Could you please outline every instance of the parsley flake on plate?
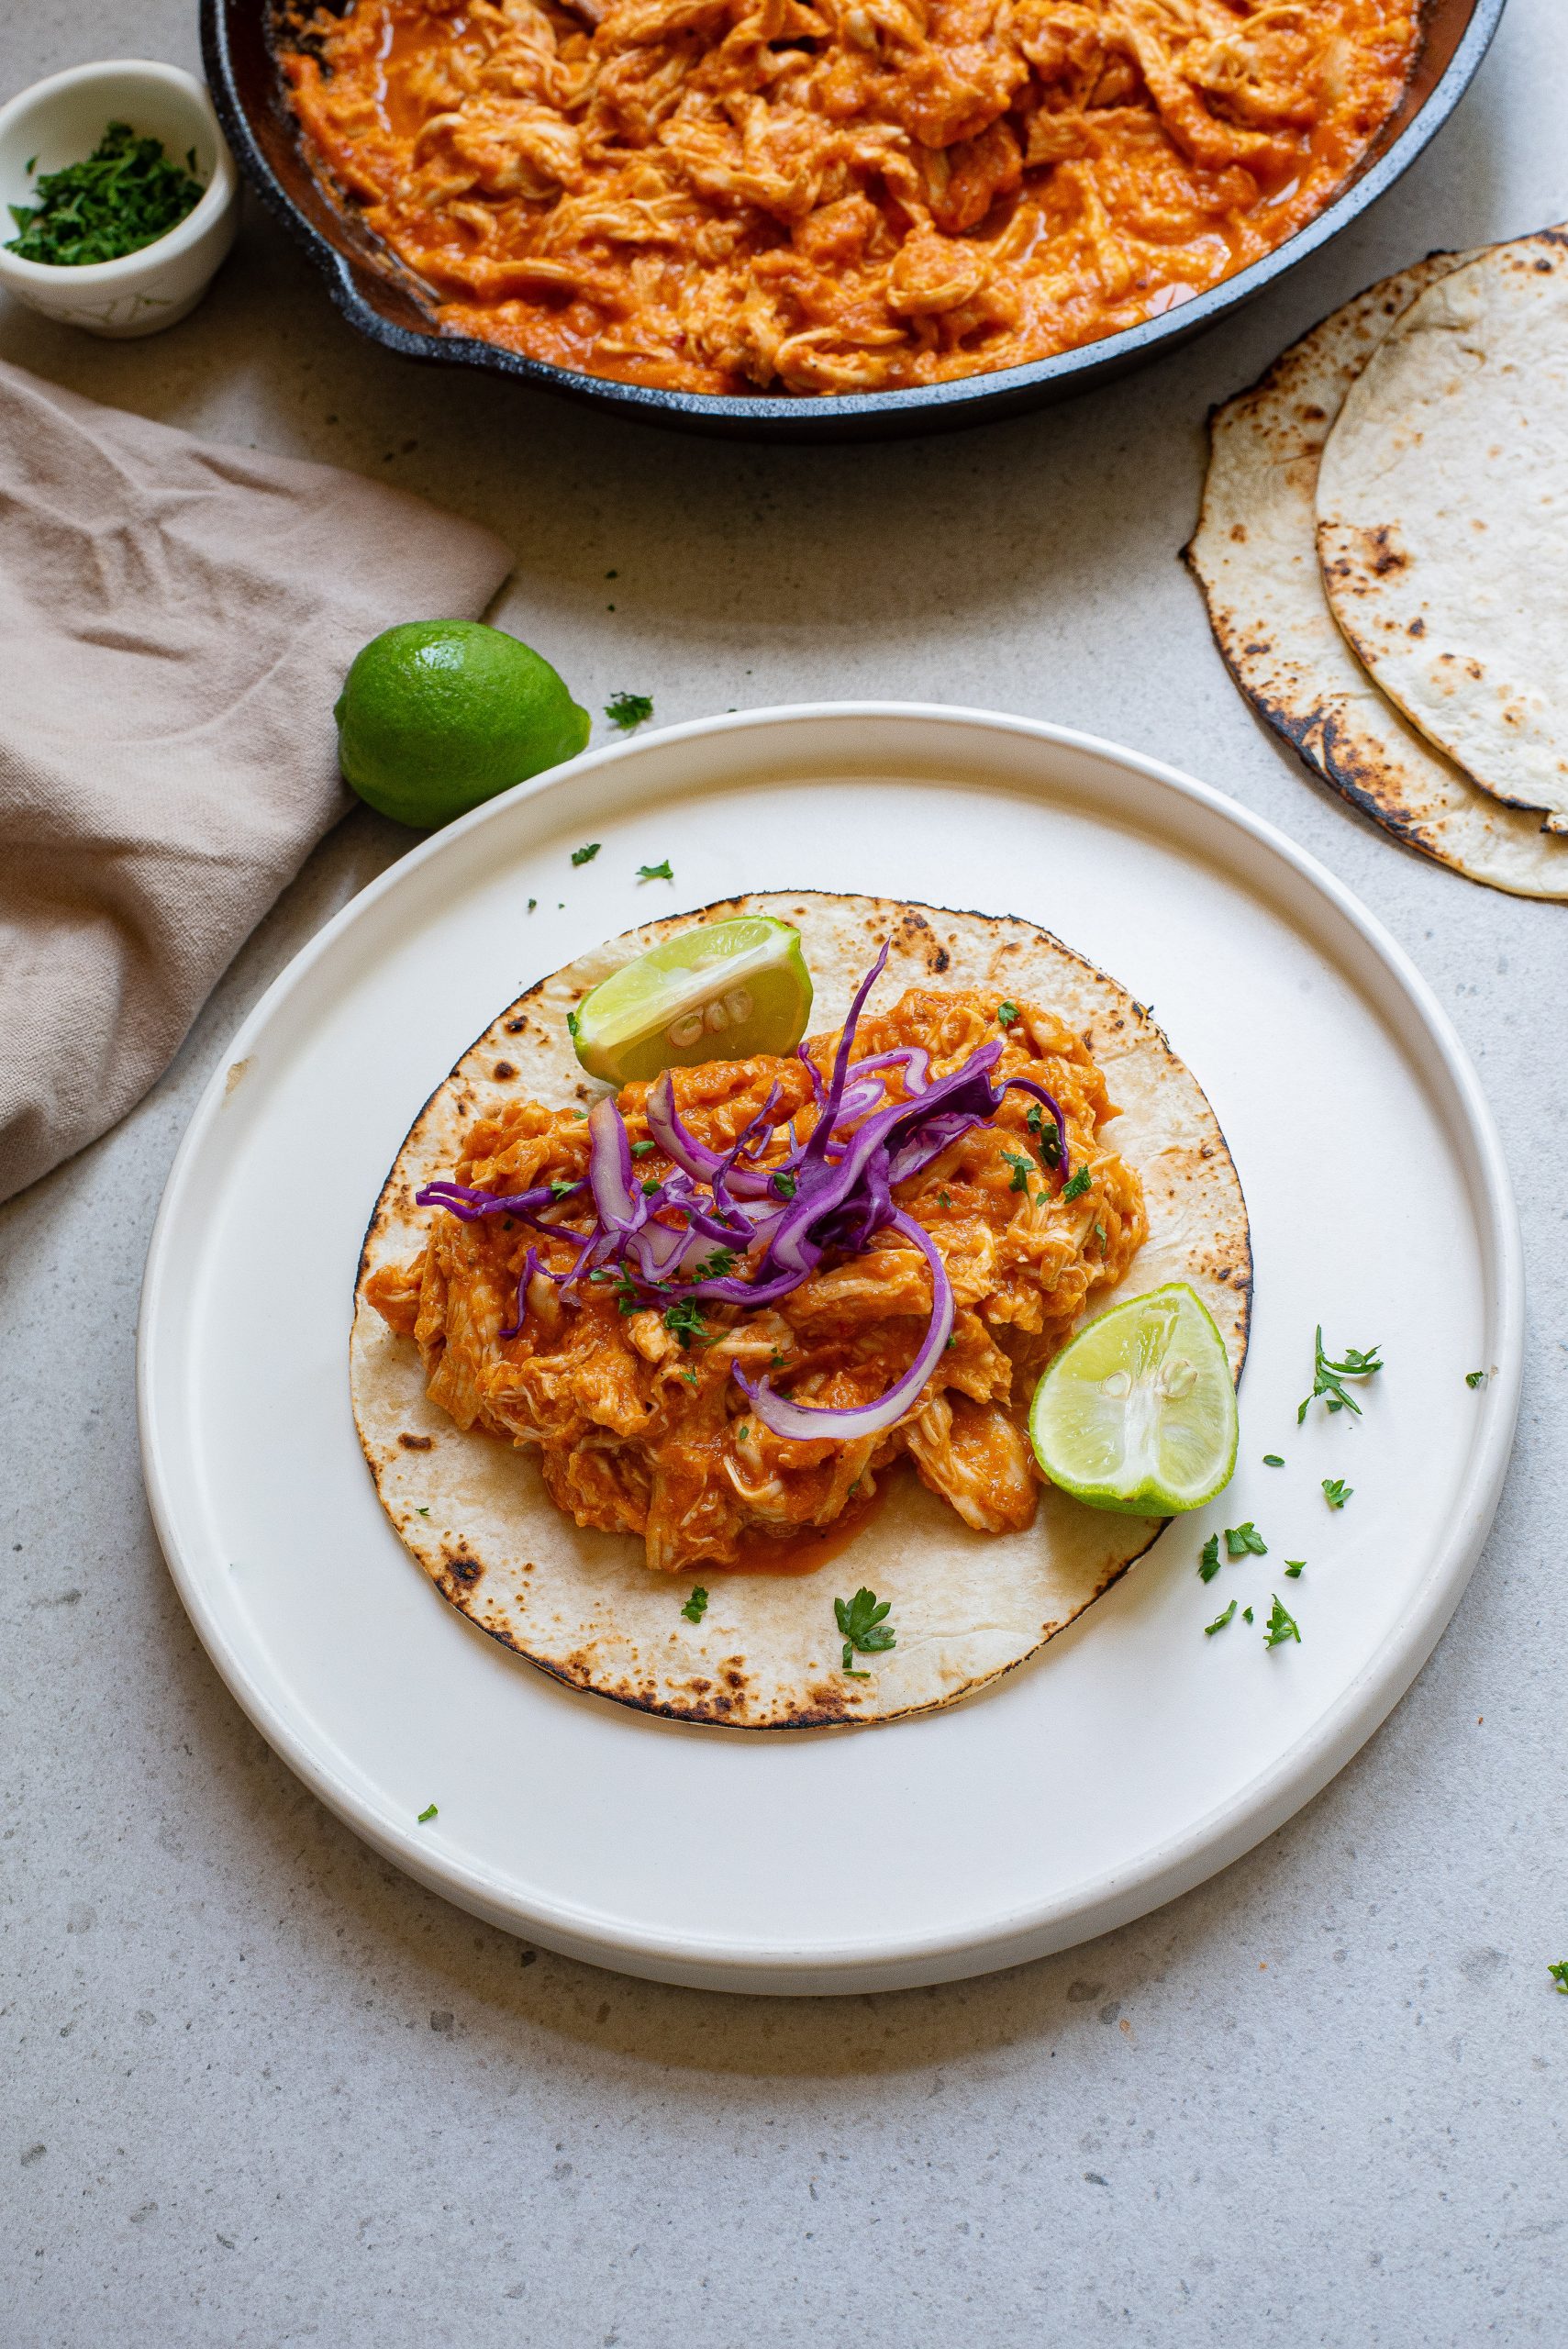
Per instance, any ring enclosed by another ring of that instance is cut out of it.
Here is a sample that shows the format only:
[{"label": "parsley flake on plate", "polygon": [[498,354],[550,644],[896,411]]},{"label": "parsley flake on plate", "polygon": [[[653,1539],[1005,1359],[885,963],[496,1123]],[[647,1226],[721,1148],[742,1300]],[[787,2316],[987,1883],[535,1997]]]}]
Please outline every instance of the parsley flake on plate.
[{"label": "parsley flake on plate", "polygon": [[640,865],[637,870],[637,876],[639,881],[664,880],[673,880],[673,876],[670,861],[666,859],[656,864]]},{"label": "parsley flake on plate", "polygon": [[1465,1384],[1472,1391],[1480,1388],[1486,1381],[1487,1374],[1483,1368],[1465,1374]]},{"label": "parsley flake on plate", "polygon": [[1322,1479],[1322,1489],[1329,1507],[1335,1510],[1342,1509],[1349,1498],[1352,1497],[1354,1488],[1349,1487],[1342,1478]]},{"label": "parsley flake on plate", "polygon": [[705,1586],[698,1586],[694,1587],[690,1596],[680,1610],[683,1617],[694,1623],[699,1622],[706,1612],[708,1603],[708,1593]]},{"label": "parsley flake on plate", "polygon": [[1205,1637],[1210,1637],[1228,1625],[1234,1618],[1237,1611],[1238,1602],[1234,1598],[1226,1609],[1211,1622],[1205,1627]]},{"label": "parsley flake on plate", "polygon": [[1568,1995],[1568,1960],[1548,1965],[1547,1970],[1554,1981],[1558,1991],[1564,1995]]},{"label": "parsley flake on plate", "polygon": [[1080,1167],[1064,1186],[1059,1197],[1064,1202],[1070,1202],[1079,1197],[1089,1189],[1093,1176],[1087,1167]]},{"label": "parsley flake on plate", "polygon": [[1315,1332],[1315,1371],[1313,1390],[1298,1408],[1298,1425],[1304,1422],[1312,1401],[1323,1397],[1330,1413],[1347,1409],[1360,1417],[1362,1408],[1341,1383],[1348,1377],[1367,1378],[1378,1373],[1384,1367],[1378,1345],[1364,1351],[1348,1347],[1343,1362],[1332,1362],[1324,1353],[1321,1324]]},{"label": "parsley flake on plate", "polygon": [[439,1814],[439,1807],[434,1803],[430,1803],[417,1817],[417,1823],[424,1824],[436,1818]]},{"label": "parsley flake on plate", "polygon": [[1296,1623],[1284,1608],[1277,1595],[1273,1595],[1272,1610],[1266,1630],[1265,1647],[1272,1648],[1293,1640],[1300,1644],[1300,1634]]},{"label": "parsley flake on plate", "polygon": [[891,1650],[896,1644],[896,1632],[886,1621],[892,1602],[877,1600],[873,1592],[862,1586],[849,1602],[840,1598],[834,1600],[835,1618],[843,1639],[842,1669],[847,1676],[866,1677],[871,1675],[851,1668],[851,1653],[874,1653]]},{"label": "parsley flake on plate", "polygon": [[1219,1572],[1219,1534],[1212,1534],[1203,1546],[1198,1570],[1200,1576],[1207,1584]]},{"label": "parsley flake on plate", "polygon": [[1284,1564],[1284,1575],[1288,1578],[1299,1578],[1305,1568],[1307,1561],[1287,1561]]},{"label": "parsley flake on plate", "polygon": [[1252,1607],[1249,1605],[1242,1611],[1242,1620],[1251,1625],[1254,1620],[1254,1612]]},{"label": "parsley flake on plate", "polygon": [[585,864],[593,861],[599,853],[602,843],[593,842],[583,845],[572,852],[571,863],[574,867]]},{"label": "parsley flake on plate", "polygon": [[653,715],[653,701],[651,696],[623,691],[616,693],[605,706],[605,714],[618,729],[628,732],[649,719]]},{"label": "parsley flake on plate", "polygon": [[1225,1529],[1224,1535],[1228,1557],[1233,1561],[1248,1554],[1267,1555],[1267,1545],[1259,1534],[1252,1521],[1249,1520],[1237,1527]]},{"label": "parsley flake on plate", "polygon": [[1262,1456],[1263,1464],[1274,1467],[1283,1466],[1284,1462],[1282,1456],[1274,1454],[1266,1454]]}]

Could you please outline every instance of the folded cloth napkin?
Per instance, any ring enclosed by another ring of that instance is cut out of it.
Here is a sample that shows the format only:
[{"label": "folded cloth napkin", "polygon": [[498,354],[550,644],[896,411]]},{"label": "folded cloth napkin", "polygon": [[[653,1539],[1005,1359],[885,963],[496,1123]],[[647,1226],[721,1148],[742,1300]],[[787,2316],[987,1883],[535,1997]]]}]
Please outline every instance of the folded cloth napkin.
[{"label": "folded cloth napkin", "polygon": [[218,974],[320,837],[351,805],[338,772],[331,709],[347,666],[363,641],[399,619],[479,615],[502,583],[512,560],[497,538],[403,493],[332,469],[214,445],[78,396],[0,362],[0,1200],[9,1197],[106,1130],[138,1100],[169,1063]]}]

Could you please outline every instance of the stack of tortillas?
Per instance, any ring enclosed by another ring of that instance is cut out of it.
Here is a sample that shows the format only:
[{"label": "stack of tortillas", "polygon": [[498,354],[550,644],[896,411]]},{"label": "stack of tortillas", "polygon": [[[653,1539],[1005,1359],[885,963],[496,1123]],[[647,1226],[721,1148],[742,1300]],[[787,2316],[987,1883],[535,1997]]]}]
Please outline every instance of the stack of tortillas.
[{"label": "stack of tortillas", "polygon": [[1202,515],[1186,559],[1202,584],[1220,652],[1256,709],[1324,781],[1400,840],[1475,880],[1526,896],[1568,899],[1568,232],[1552,229],[1472,254],[1439,254],[1368,289],[1291,347],[1256,386],[1216,410]]}]

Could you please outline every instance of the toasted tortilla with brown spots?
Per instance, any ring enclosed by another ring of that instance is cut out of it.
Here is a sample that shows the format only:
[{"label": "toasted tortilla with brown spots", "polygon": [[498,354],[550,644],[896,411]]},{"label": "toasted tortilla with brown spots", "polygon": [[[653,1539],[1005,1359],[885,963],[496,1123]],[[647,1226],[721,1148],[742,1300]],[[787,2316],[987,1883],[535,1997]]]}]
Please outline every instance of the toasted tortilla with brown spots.
[{"label": "toasted tortilla with brown spots", "polygon": [[1552,229],[1489,249],[1428,288],[1399,317],[1349,393],[1322,455],[1317,495],[1318,551],[1329,599],[1340,629],[1387,696],[1481,787],[1509,806],[1540,811],[1550,832],[1568,834],[1568,233]]},{"label": "toasted tortilla with brown spots", "polygon": [[[1104,1133],[1142,1178],[1151,1231],[1121,1295],[1189,1280],[1216,1317],[1239,1376],[1246,1352],[1251,1277],[1248,1221],[1239,1179],[1212,1108],[1158,1028],[1122,988],[1027,921],[808,891],[733,899],[633,930],[539,983],[500,1014],[421,1110],[378,1200],[361,1258],[351,1348],[351,1391],[361,1439],[384,1506],[401,1540],[445,1598],[490,1635],[567,1685],[677,1720],[760,1730],[884,1721],[948,1704],[1011,1671],[1091,1605],[1156,1538],[1161,1522],[1094,1511],[1051,1489],[1027,1534],[973,1533],[903,1464],[887,1478],[884,1497],[840,1553],[806,1574],[706,1571],[708,1609],[695,1625],[680,1613],[689,1586],[648,1570],[639,1540],[582,1530],[547,1497],[534,1458],[481,1431],[465,1432],[428,1398],[417,1348],[392,1332],[363,1294],[371,1274],[417,1251],[428,1219],[414,1194],[455,1163],[465,1123],[507,1098],[589,1103],[600,1091],[575,1063],[565,1016],[606,973],[673,931],[739,912],[772,914],[799,928],[817,992],[814,1026],[838,1023],[883,939],[892,949],[879,995],[943,979],[1048,1005],[1085,1035],[1121,1113]],[[868,1659],[866,1679],[844,1675],[832,1601],[864,1585],[890,1602],[896,1648]]]},{"label": "toasted tortilla with brown spots", "polygon": [[1199,523],[1185,557],[1204,590],[1216,641],[1237,683],[1262,718],[1320,779],[1399,841],[1478,882],[1521,896],[1568,899],[1568,845],[1543,833],[1540,818],[1503,807],[1440,751],[1385,698],[1340,631],[1324,590],[1318,557],[1315,504],[1321,451],[1351,388],[1394,324],[1425,289],[1463,264],[1467,256],[1439,254],[1372,287],[1325,319],[1283,354],[1256,385],[1223,405],[1211,418],[1211,458]]}]

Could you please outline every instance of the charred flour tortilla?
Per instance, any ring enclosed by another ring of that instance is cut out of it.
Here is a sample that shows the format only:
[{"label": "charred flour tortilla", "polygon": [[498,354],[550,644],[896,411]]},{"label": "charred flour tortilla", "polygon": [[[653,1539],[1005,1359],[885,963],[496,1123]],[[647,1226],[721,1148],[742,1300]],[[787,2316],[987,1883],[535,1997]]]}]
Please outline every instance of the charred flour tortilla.
[{"label": "charred flour tortilla", "polygon": [[1468,258],[1440,253],[1374,285],[1326,318],[1282,355],[1257,385],[1224,404],[1211,418],[1211,457],[1198,527],[1185,556],[1204,591],[1216,640],[1233,677],[1262,717],[1322,780],[1401,841],[1476,881],[1520,896],[1568,899],[1568,845],[1541,831],[1540,818],[1504,807],[1439,751],[1387,701],[1340,631],[1324,589],[1316,540],[1318,469],[1324,447],[1356,378],[1413,301]]},{"label": "charred flour tortilla", "polygon": [[1349,393],[1324,451],[1317,488],[1318,543],[1328,596],[1340,627],[1386,696],[1481,787],[1507,805],[1540,811],[1548,832],[1568,835],[1568,233],[1549,230],[1488,250],[1428,288],[1400,317]]},{"label": "charred flour tortilla", "polygon": [[[495,1019],[423,1108],[399,1154],[371,1220],[360,1266],[351,1347],[351,1391],[361,1439],[383,1503],[399,1536],[443,1595],[484,1631],[567,1685],[676,1719],[754,1730],[888,1720],[950,1703],[1012,1669],[1088,1607],[1158,1535],[1160,1521],[1106,1515],[1049,1490],[1027,1534],[975,1534],[907,1470],[885,1477],[883,1502],[839,1555],[806,1575],[703,1572],[710,1603],[699,1624],[681,1617],[689,1582],[649,1571],[637,1539],[582,1530],[549,1500],[534,1459],[482,1431],[464,1432],[428,1397],[417,1348],[391,1331],[363,1293],[372,1272],[416,1253],[428,1223],[414,1194],[457,1162],[466,1123],[508,1098],[589,1104],[601,1089],[584,1078],[573,1052],[565,1016],[607,972],[691,922],[741,913],[771,914],[799,928],[817,991],[813,1030],[835,1026],[884,938],[892,951],[875,1001],[894,1001],[911,984],[981,986],[1053,1008],[1085,1035],[1121,1113],[1103,1135],[1142,1175],[1151,1234],[1119,1295],[1187,1279],[1215,1315],[1239,1376],[1246,1348],[1251,1285],[1248,1219],[1237,1174],[1207,1100],[1152,1021],[1125,991],[1046,933],[1021,920],[806,891],[730,900],[628,933],[534,986]],[[898,1641],[863,1681],[843,1675],[832,1601],[863,1584],[889,1601]]]}]

